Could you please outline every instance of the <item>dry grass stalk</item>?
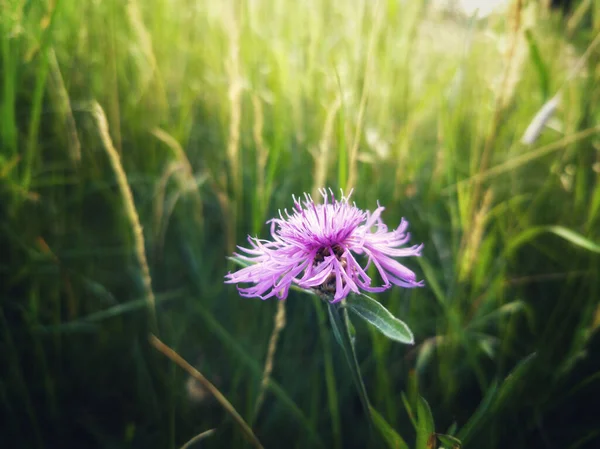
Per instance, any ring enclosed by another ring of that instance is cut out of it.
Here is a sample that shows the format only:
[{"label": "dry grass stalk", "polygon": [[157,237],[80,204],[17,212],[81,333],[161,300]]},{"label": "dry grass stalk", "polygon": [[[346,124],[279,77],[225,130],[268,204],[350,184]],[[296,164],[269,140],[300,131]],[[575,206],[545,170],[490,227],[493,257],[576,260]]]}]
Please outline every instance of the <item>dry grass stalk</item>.
[{"label": "dry grass stalk", "polygon": [[[135,34],[136,38],[136,42],[140,45],[141,51],[149,67],[141,67],[138,72],[139,76],[137,83],[137,91],[141,93],[148,91],[148,88],[152,89],[152,98],[161,105],[158,109],[165,110],[168,108],[167,96],[162,78],[161,79],[151,35],[144,23],[142,15],[137,1],[133,0],[127,1],[127,15],[132,30]],[[155,81],[154,86],[150,86],[153,80]]]},{"label": "dry grass stalk", "polygon": [[[510,91],[509,87],[513,73],[512,69],[519,41],[521,37],[521,16],[523,5],[521,0],[515,0],[514,6],[508,19],[512,26],[512,30],[511,43],[506,57],[507,61],[504,70],[501,84],[496,97],[494,110],[489,129],[486,137],[479,165],[479,174],[486,171],[489,167],[499,127],[506,105],[508,92]],[[469,217],[464,225],[464,231],[461,243],[461,251],[464,253],[474,226],[475,218],[481,198],[481,191],[482,187],[480,178],[476,177],[471,194]]]},{"label": "dry grass stalk", "polygon": [[270,338],[267,355],[262,378],[259,395],[255,405],[255,417],[259,412],[265,397],[267,387],[270,380],[273,368],[277,343],[282,330],[284,329],[286,323],[285,300],[280,300],[277,304],[277,310],[274,321],[274,328]]},{"label": "dry grass stalk", "polygon": [[167,186],[171,178],[179,171],[183,169],[182,165],[176,161],[172,161],[167,165],[157,183],[154,194],[155,201],[154,214],[155,225],[157,229],[155,235],[159,235],[159,230],[164,212],[164,204],[167,191]]},{"label": "dry grass stalk", "polygon": [[96,121],[100,136],[114,171],[120,192],[124,202],[126,215],[131,226],[133,232],[135,253],[142,272],[142,276],[144,292],[150,315],[152,326],[157,329],[155,298],[152,289],[150,272],[146,257],[143,232],[135,205],[132,192],[127,180],[127,177],[121,162],[119,154],[113,144],[110,134],[106,116],[102,108],[97,102],[93,102],[92,107],[92,112]]},{"label": "dry grass stalk", "polygon": [[69,154],[72,161],[77,165],[81,159],[81,145],[78,136],[75,122],[69,97],[59,66],[54,49],[50,48],[48,52],[48,59],[50,74],[50,80],[52,87],[49,92],[56,102],[58,111],[63,115],[65,123],[66,133],[69,144]]},{"label": "dry grass stalk", "polygon": [[367,101],[371,85],[371,79],[374,72],[375,55],[375,50],[384,16],[382,3],[378,3],[375,8],[375,17],[373,27],[370,34],[368,43],[361,98],[360,101],[356,126],[352,145],[349,156],[349,163],[348,178],[346,187],[346,191],[350,191],[354,186],[358,175],[357,173],[358,169],[357,164],[358,154],[358,150],[361,138],[362,128]]},{"label": "dry grass stalk", "polygon": [[107,36],[106,55],[104,56],[106,60],[106,72],[105,76],[106,80],[108,98],[106,107],[109,119],[112,126],[112,137],[113,146],[119,154],[122,149],[122,137],[120,128],[121,120],[119,93],[117,49],[115,25],[111,19],[107,24]]},{"label": "dry grass stalk", "polygon": [[192,438],[181,447],[180,449],[189,449],[195,444],[214,434],[215,430],[217,429],[209,429],[197,435]]},{"label": "dry grass stalk", "polygon": [[159,250],[160,253],[164,242],[161,236],[165,236],[163,231],[167,225],[169,214],[165,218],[165,207],[167,188],[170,179],[183,169],[182,164],[176,161],[171,161],[167,166],[159,179],[155,189],[154,198],[154,239]]},{"label": "dry grass stalk", "polygon": [[[155,137],[170,148],[178,162],[183,168],[183,176],[180,180],[182,185],[180,187],[185,190],[190,190],[190,186],[195,185],[196,181],[191,164],[185,152],[180,144],[175,138],[165,131],[159,128],[154,128],[151,132]],[[199,226],[203,227],[203,205],[200,193],[197,189],[191,189],[195,208],[194,213],[194,219]]]},{"label": "dry grass stalk", "polygon": [[336,114],[341,106],[341,98],[338,96],[328,109],[322,135],[318,149],[314,155],[315,160],[314,179],[312,193],[312,197],[316,199],[320,197],[318,189],[325,187],[327,179],[327,171],[329,163],[330,144],[333,131]]},{"label": "dry grass stalk", "polygon": [[211,173],[207,173],[207,179],[212,191],[216,196],[218,202],[223,215],[222,225],[224,230],[225,242],[227,253],[233,253],[236,247],[236,243],[234,219],[235,216],[233,208],[231,204],[230,199],[226,192],[220,187],[220,183],[215,180]]},{"label": "dry grass stalk", "polygon": [[226,63],[226,69],[229,85],[228,96],[230,108],[230,115],[229,130],[227,146],[227,155],[230,167],[230,180],[234,191],[234,195],[239,196],[241,193],[241,177],[239,159],[240,131],[241,124],[242,82],[240,63],[240,50],[239,43],[240,33],[238,24],[235,15],[234,6],[232,1],[232,10],[229,15],[228,31],[229,39],[229,54]]},{"label": "dry grass stalk", "polygon": [[522,144],[531,145],[537,140],[543,129],[558,107],[563,97],[563,92],[570,81],[577,77],[584,66],[592,52],[600,42],[600,34],[599,32],[589,45],[586,50],[578,60],[553,97],[545,103],[534,117],[525,132],[521,140]]},{"label": "dry grass stalk", "polygon": [[[508,92],[510,91],[509,87],[512,77],[512,68],[520,37],[520,33],[522,4],[522,0],[516,0],[512,15],[509,20],[513,24],[511,42],[506,58],[506,63],[501,84],[497,94],[494,112],[488,133],[485,142],[480,163],[480,168],[482,172],[487,169],[491,160],[493,145],[496,138],[499,124],[506,105]],[[480,186],[476,186],[475,190],[473,207],[479,200],[479,196]]]},{"label": "dry grass stalk", "polygon": [[160,352],[187,372],[191,376],[197,380],[205,389],[211,393],[229,415],[233,418],[249,441],[257,448],[264,448],[255,435],[250,427],[223,394],[205,377],[195,368],[191,365],[176,352],[165,344],[154,335],[150,335],[149,340],[151,345]]},{"label": "dry grass stalk", "polygon": [[485,194],[480,208],[475,215],[472,229],[466,244],[463,250],[461,260],[460,272],[459,276],[460,280],[467,280],[471,274],[472,268],[475,262],[484,233],[489,211],[493,198],[493,193],[492,189],[488,189]]},{"label": "dry grass stalk", "polygon": [[265,143],[262,135],[264,126],[264,117],[261,100],[257,95],[253,95],[252,98],[254,122],[253,131],[253,136],[257,152],[257,167],[256,165],[257,183],[256,188],[258,197],[261,202],[261,212],[265,211],[268,198],[265,189],[265,171],[268,159],[269,150]]},{"label": "dry grass stalk", "polygon": [[484,181],[517,168],[539,158],[566,147],[576,142],[598,133],[600,133],[600,125],[586,129],[574,134],[565,137],[555,142],[540,147],[534,150],[513,158],[488,170],[481,172],[470,178],[463,180],[456,184],[451,186],[445,190],[453,189],[458,186],[470,183],[480,183]]}]

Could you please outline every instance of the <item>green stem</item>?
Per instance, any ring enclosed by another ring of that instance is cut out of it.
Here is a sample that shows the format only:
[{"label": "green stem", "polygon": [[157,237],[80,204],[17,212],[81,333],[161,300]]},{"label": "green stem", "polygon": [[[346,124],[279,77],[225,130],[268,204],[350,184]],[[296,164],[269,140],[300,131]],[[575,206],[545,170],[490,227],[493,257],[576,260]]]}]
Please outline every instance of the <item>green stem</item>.
[{"label": "green stem", "polygon": [[360,371],[359,365],[347,322],[341,314],[342,311],[337,304],[328,303],[328,309],[334,335],[343,350],[348,364],[364,410],[370,422],[371,420],[370,405],[367,393]]},{"label": "green stem", "polygon": [[319,333],[322,341],[324,361],[326,387],[334,442],[333,447],[339,449],[342,447],[342,434],[338,400],[338,395],[335,377],[332,350],[333,347],[330,340],[329,329],[327,329],[325,313],[322,307],[322,302],[317,296],[313,296],[315,308],[318,317],[319,329]]}]

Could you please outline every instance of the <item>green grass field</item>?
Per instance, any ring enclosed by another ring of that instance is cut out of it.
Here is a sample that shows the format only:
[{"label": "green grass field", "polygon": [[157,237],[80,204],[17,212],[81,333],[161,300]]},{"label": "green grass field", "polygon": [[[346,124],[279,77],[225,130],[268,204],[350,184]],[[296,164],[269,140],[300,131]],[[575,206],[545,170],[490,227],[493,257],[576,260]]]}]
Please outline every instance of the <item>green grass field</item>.
[{"label": "green grass field", "polygon": [[[0,7],[0,446],[8,448],[179,448],[198,435],[187,447],[225,448],[252,447],[237,422],[208,391],[148,342],[152,332],[201,372],[228,399],[265,448],[404,448],[414,448],[451,447],[429,433],[455,435],[465,448],[600,448],[600,413],[594,401],[600,393],[600,2],[577,0],[567,12],[549,9],[540,1],[515,0],[503,11],[481,20],[433,8],[427,1],[139,0],[3,0]],[[294,291],[285,302],[242,298],[223,276],[236,266],[226,258],[250,235],[268,237],[267,220],[292,204],[292,197],[321,187],[354,189],[353,199],[363,210],[385,205],[384,220],[394,228],[404,216],[410,223],[413,242],[425,242],[424,256],[407,262],[427,284],[420,290],[391,289],[375,297],[414,330],[415,346],[396,344],[357,322],[356,352],[369,396],[381,419],[369,427],[342,353],[332,335],[325,305],[318,299]],[[278,337],[269,379],[263,379],[274,327]],[[420,394],[429,404],[435,423],[426,420]]]}]

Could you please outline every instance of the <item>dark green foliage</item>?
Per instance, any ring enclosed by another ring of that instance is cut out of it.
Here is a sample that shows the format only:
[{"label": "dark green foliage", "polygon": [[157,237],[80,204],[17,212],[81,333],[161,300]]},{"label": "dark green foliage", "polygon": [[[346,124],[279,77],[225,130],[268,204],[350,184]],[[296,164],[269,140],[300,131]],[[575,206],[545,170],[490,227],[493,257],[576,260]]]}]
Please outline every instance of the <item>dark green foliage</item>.
[{"label": "dark green foliage", "polygon": [[[211,380],[252,427],[265,447],[425,447],[463,442],[463,448],[594,448],[600,446],[599,412],[592,402],[600,393],[599,338],[600,258],[599,47],[596,42],[576,71],[577,62],[600,32],[599,2],[575,2],[566,18],[533,2],[516,2],[524,7],[475,21],[429,9],[428,2],[232,1],[7,1],[0,5],[0,446],[30,448],[176,448],[203,431],[218,429],[195,447],[245,447],[246,441],[224,411],[189,382],[188,376],[148,346],[148,300],[127,207],[92,110],[96,100],[106,114],[110,137],[122,163],[141,224],[156,306],[159,336]],[[258,416],[254,414],[276,303],[242,298],[222,277],[236,266],[227,258],[247,234],[268,236],[267,220],[291,204],[291,197],[320,187],[347,188],[352,179],[359,208],[387,207],[382,218],[392,227],[407,218],[414,243],[425,242],[423,258],[406,262],[427,282],[422,290],[393,289],[374,298],[414,331],[414,347],[393,342],[354,316],[355,348],[374,419],[370,427],[343,355],[332,335],[324,303],[293,291],[287,302],[287,323],[278,345],[270,388]],[[519,141],[539,109],[561,89],[561,102],[532,146]]]}]

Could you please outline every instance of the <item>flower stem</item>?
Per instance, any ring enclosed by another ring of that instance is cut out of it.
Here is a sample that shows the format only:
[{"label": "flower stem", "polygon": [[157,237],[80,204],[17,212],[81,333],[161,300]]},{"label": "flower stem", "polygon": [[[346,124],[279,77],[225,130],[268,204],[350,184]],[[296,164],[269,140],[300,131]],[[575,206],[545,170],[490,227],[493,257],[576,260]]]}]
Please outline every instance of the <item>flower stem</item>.
[{"label": "flower stem", "polygon": [[342,348],[348,364],[364,410],[370,422],[371,420],[370,405],[366,389],[362,377],[360,373],[360,369],[349,328],[347,318],[343,313],[341,308],[336,304],[328,303],[328,309],[333,332],[336,339]]}]

